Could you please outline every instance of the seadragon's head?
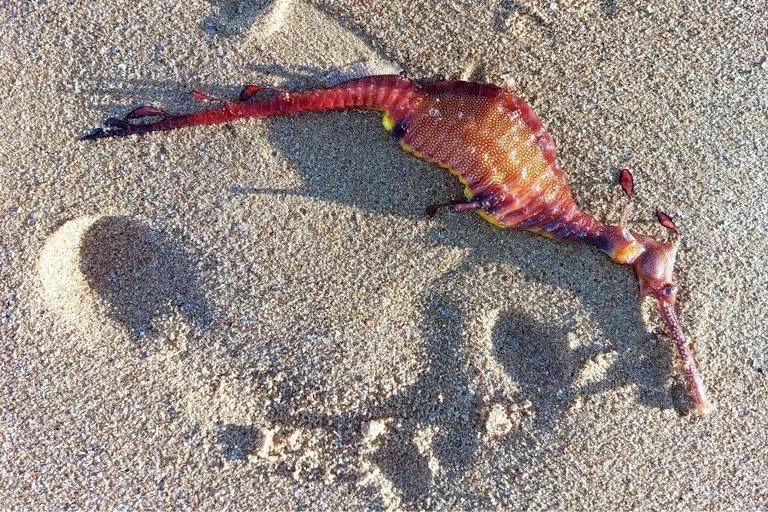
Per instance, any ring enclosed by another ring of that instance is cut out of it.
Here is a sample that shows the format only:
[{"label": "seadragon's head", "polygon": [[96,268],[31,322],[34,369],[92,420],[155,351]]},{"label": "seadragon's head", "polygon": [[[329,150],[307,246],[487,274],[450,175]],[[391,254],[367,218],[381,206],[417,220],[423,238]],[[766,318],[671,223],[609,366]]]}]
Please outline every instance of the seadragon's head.
[{"label": "seadragon's head", "polygon": [[653,296],[659,300],[674,304],[676,299],[677,287],[673,279],[675,262],[678,249],[678,243],[659,242],[648,236],[633,234],[635,239],[644,250],[631,264],[638,278],[641,296]]},{"label": "seadragon's head", "polygon": [[[675,307],[677,288],[673,278],[676,257],[679,246],[679,232],[673,220],[663,212],[657,210],[657,217],[660,223],[678,238],[674,243],[662,242],[642,234],[630,234],[637,250],[629,262],[639,279],[640,296],[653,296],[658,303],[660,313],[674,342],[682,364],[682,368],[688,383],[696,409],[703,414],[712,410],[712,406],[707,396],[706,390],[694,360],[693,353],[686,340],[676,314]],[[630,198],[632,191],[631,174],[622,170],[622,185]],[[627,230],[623,228],[624,233],[629,234]]]}]

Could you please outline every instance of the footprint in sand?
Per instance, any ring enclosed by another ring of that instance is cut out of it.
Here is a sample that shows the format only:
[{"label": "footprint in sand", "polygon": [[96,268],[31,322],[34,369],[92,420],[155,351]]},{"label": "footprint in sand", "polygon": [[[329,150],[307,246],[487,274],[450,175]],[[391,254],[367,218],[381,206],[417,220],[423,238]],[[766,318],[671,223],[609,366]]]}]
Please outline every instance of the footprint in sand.
[{"label": "footprint in sand", "polygon": [[91,216],[77,218],[64,224],[48,239],[42,250],[39,263],[39,272],[45,297],[54,309],[75,326],[86,331],[108,328],[127,328],[137,338],[143,337],[152,327],[152,318],[172,313],[173,308],[179,308],[186,320],[202,328],[210,322],[208,310],[197,283],[194,266],[187,256],[162,233],[132,218],[123,216]]},{"label": "footprint in sand", "polygon": [[203,21],[203,28],[212,35],[235,36],[258,31],[265,37],[282,28],[285,16],[291,6],[292,0],[265,0],[246,2],[239,0],[210,0],[212,14]]},{"label": "footprint in sand", "polygon": [[[327,85],[371,74],[399,73],[402,69],[375,50],[371,41],[343,26],[338,18],[301,0],[262,0],[251,2],[244,2],[240,0],[210,0],[210,14],[202,23],[203,28],[209,35],[229,40],[225,44],[232,53],[232,61],[243,69],[250,69],[282,77],[292,82],[303,77]],[[329,74],[327,70],[337,70]]]}]

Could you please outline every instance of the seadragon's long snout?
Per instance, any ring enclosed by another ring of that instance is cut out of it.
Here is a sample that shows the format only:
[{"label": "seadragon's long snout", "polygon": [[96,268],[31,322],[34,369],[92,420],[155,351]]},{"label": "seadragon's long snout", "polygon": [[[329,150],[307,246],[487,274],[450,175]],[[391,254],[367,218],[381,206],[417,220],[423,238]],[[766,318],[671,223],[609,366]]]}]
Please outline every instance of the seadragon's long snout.
[{"label": "seadragon's long snout", "polygon": [[[675,243],[660,242],[646,235],[632,235],[632,239],[640,248],[640,254],[630,262],[638,278],[641,296],[652,296],[657,299],[661,315],[664,319],[670,336],[674,342],[695,407],[699,413],[705,414],[711,411],[713,407],[708,397],[701,375],[697,369],[692,350],[686,340],[675,311],[677,287],[674,283],[673,277],[677,252],[679,248],[679,231],[673,220],[665,212],[657,211],[657,217],[660,223],[678,237]],[[632,185],[631,175],[627,171],[629,186],[625,190],[630,198]],[[622,180],[626,174],[622,170]]]},{"label": "seadragon's long snout", "polygon": [[700,413],[705,414],[709,412],[713,409],[712,405],[708,398],[707,393],[700,374],[696,366],[692,351],[686,341],[680,325],[675,311],[673,302],[659,295],[658,300],[660,312],[665,321],[678,353],[683,366],[683,370],[696,408]]}]

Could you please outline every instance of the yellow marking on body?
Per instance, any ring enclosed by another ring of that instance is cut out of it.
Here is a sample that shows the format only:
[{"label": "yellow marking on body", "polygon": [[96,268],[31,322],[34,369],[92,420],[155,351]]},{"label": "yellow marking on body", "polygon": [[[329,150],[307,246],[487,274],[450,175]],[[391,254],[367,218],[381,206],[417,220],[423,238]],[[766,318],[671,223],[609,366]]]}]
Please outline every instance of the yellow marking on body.
[{"label": "yellow marking on body", "polygon": [[385,113],[382,118],[382,123],[385,129],[389,132],[391,132],[392,128],[394,127],[395,123],[394,119],[387,114]]},{"label": "yellow marking on body", "polygon": [[645,248],[635,240],[628,241],[628,243],[621,247],[617,247],[610,255],[611,259],[615,262],[621,264],[630,264],[645,251]]},{"label": "yellow marking on body", "polygon": [[557,238],[551,233],[542,229],[534,227],[530,228],[524,230],[537,234],[551,240],[557,240]]},{"label": "yellow marking on body", "polygon": [[475,210],[483,219],[496,226],[502,228],[509,228],[511,227],[501,223],[497,218],[486,212],[482,210]]}]

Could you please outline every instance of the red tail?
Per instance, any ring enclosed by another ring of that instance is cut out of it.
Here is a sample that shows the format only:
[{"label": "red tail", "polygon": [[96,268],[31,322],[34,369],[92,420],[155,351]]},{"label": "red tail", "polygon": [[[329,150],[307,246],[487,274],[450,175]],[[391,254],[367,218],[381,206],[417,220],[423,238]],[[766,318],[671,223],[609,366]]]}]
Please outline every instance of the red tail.
[{"label": "red tail", "polygon": [[[370,108],[388,111],[392,118],[395,111],[408,108],[419,86],[399,75],[379,75],[352,80],[330,88],[293,92],[257,86],[247,86],[243,91],[240,101],[226,102],[216,108],[180,115],[173,115],[151,106],[142,106],[128,113],[124,119],[110,118],[105,121],[105,128],[97,128],[81,139],[88,140],[170,130],[191,126],[225,123],[241,118],[274,116],[301,112],[353,108]],[[128,120],[145,119],[149,117],[160,117],[153,122],[135,123]],[[253,98],[263,90],[264,98]]]}]

